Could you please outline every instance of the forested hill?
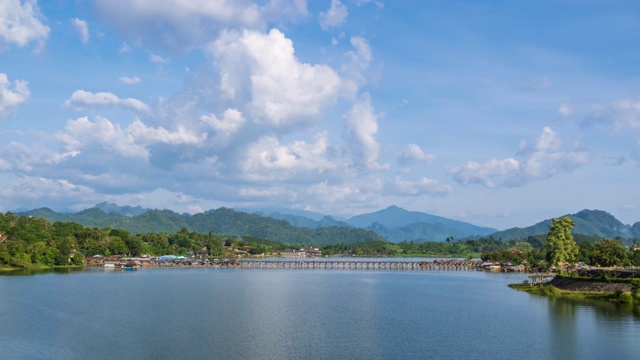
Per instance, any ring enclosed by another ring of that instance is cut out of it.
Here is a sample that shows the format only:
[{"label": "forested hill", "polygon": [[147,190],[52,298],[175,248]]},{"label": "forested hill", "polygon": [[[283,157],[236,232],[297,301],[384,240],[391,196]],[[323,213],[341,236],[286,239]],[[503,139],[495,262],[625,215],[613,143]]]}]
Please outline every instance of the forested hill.
[{"label": "forested hill", "polygon": [[162,232],[166,233],[175,232],[185,227],[194,232],[234,236],[253,236],[285,244],[307,244],[319,245],[376,241],[384,240],[381,236],[371,231],[350,227],[331,226],[314,229],[294,226],[283,220],[278,220],[258,215],[235,211],[231,209],[223,208],[193,215],[182,215],[169,210],[150,210],[136,216],[127,216],[113,212],[108,214],[98,208],[93,208],[74,213],[58,213],[46,208],[42,208],[15,214],[42,218],[52,221],[75,222],[82,225],[92,227],[106,227],[122,229],[135,234],[155,232]]},{"label": "forested hill", "polygon": [[[640,238],[640,222],[636,223],[632,226],[624,224],[607,212],[599,210],[583,210],[575,214],[567,215],[576,223],[571,233],[603,238],[612,238],[614,239],[619,237],[627,239],[632,238]],[[492,236],[497,239],[500,238],[507,240],[512,239],[525,239],[531,236],[545,234],[549,231],[548,227],[553,222],[549,219],[524,228],[513,228],[493,233]],[[565,215],[557,217],[561,218]]]}]

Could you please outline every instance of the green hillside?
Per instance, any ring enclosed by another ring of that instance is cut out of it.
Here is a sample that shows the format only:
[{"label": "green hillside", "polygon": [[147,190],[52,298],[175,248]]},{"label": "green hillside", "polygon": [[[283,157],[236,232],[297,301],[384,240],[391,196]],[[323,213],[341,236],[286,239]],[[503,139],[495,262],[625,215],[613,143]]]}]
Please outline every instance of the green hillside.
[{"label": "green hillside", "polygon": [[127,216],[116,213],[107,214],[99,208],[93,208],[70,214],[61,214],[46,208],[42,208],[19,214],[22,215],[43,218],[53,222],[57,221],[72,222],[91,227],[106,227],[126,230],[133,234],[152,233],[166,233],[175,232],[184,227],[199,233],[211,233],[217,235],[240,236],[251,236],[269,240],[284,244],[312,244],[316,245],[365,242],[384,240],[381,236],[370,231],[351,227],[334,226],[315,228],[296,227],[284,220],[278,220],[268,217],[241,212],[237,212],[231,209],[223,208],[193,215],[181,215],[169,210],[150,210],[142,214],[134,216]]},{"label": "green hillside", "polygon": [[[633,227],[622,223],[610,214],[604,211],[598,210],[583,210],[575,214],[568,215],[575,223],[572,233],[597,238],[617,238],[619,237],[627,239],[640,237],[640,227],[637,222]],[[513,228],[491,234],[495,238],[501,238],[505,240],[513,239],[517,240],[526,239],[530,236],[534,236],[547,233],[549,225],[553,222],[549,219],[524,228]],[[560,218],[565,215],[557,217]]]}]

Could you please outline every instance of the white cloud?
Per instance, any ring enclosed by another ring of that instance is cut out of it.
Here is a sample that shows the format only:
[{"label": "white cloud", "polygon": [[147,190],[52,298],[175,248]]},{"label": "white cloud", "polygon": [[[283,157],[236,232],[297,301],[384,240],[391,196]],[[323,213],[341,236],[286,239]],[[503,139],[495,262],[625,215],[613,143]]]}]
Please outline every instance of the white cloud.
[{"label": "white cloud", "polygon": [[45,206],[62,201],[70,201],[70,199],[82,199],[94,194],[94,191],[88,187],[75,184],[66,179],[56,178],[50,178],[34,176],[22,176],[19,181],[12,182],[0,190],[0,198],[6,203],[7,201],[22,205],[36,201],[41,206]]},{"label": "white cloud", "polygon": [[123,76],[118,79],[120,82],[128,85],[132,85],[141,83],[142,81],[139,77],[135,76],[136,77],[129,77]]},{"label": "white cloud", "polygon": [[109,106],[127,108],[141,112],[145,112],[149,110],[148,106],[139,100],[132,98],[128,98],[122,99],[112,93],[104,92],[93,93],[82,90],[76,90],[69,99],[64,102],[65,107],[73,108],[79,111],[83,111],[86,107],[103,106]]},{"label": "white cloud", "polygon": [[7,43],[12,43],[22,47],[26,46],[29,42],[36,41],[38,49],[42,47],[49,34],[50,30],[48,26],[44,25],[41,21],[43,18],[35,1],[29,0],[24,1],[18,0],[5,0],[0,2],[0,41]]},{"label": "white cloud", "polygon": [[357,84],[361,84],[366,82],[365,72],[369,67],[373,59],[373,53],[370,45],[366,39],[358,36],[354,36],[349,40],[354,49],[345,53],[345,58],[349,61],[340,68],[342,73]]},{"label": "white cloud", "polygon": [[442,184],[436,180],[424,177],[418,181],[413,182],[413,181],[406,180],[399,176],[395,176],[393,180],[385,185],[385,194],[389,195],[408,196],[412,196],[425,194],[432,195],[444,195],[452,193],[453,189],[450,185]]},{"label": "white cloud", "polygon": [[347,7],[338,0],[332,0],[329,9],[325,12],[321,12],[319,15],[319,19],[320,25],[323,30],[328,30],[329,28],[341,26],[346,20],[348,13]]},{"label": "white cloud", "polygon": [[227,146],[230,140],[236,133],[240,131],[245,124],[246,120],[241,112],[236,109],[226,109],[221,118],[218,117],[214,114],[205,115],[201,117],[202,121],[209,125],[216,133],[212,141],[217,146]]},{"label": "white cloud", "polygon": [[23,80],[15,80],[12,85],[6,74],[0,72],[0,117],[5,116],[13,112],[20,105],[27,101],[30,97],[30,93],[27,82]]},{"label": "white cloud", "polygon": [[207,140],[207,133],[197,134],[188,130],[183,126],[177,125],[175,130],[171,130],[161,127],[149,127],[140,120],[136,120],[125,129],[103,117],[97,117],[93,123],[88,117],[82,117],[75,120],[69,120],[64,131],[57,134],[57,138],[63,145],[68,152],[73,152],[77,154],[82,154],[86,151],[108,152],[118,154],[124,157],[147,159],[152,153],[151,147],[158,145],[166,146],[188,146],[199,147]]},{"label": "white cloud", "polygon": [[589,162],[588,152],[579,150],[563,152],[560,139],[551,128],[545,127],[539,137],[531,143],[522,141],[516,158],[508,158],[501,160],[493,159],[485,163],[470,161],[464,166],[449,168],[448,172],[457,181],[463,184],[478,183],[490,188],[502,186],[520,186],[534,180],[548,178],[563,172],[569,172]]},{"label": "white cloud", "polygon": [[568,117],[572,115],[573,113],[573,111],[571,107],[567,104],[563,104],[559,106],[558,110],[558,114],[564,117]]},{"label": "white cloud", "polygon": [[372,105],[370,96],[366,94],[361,97],[345,115],[345,122],[347,141],[351,148],[354,155],[358,158],[357,163],[363,165],[368,168],[376,169],[382,167],[377,162],[380,149],[380,145],[375,138],[378,130],[378,125],[377,121],[379,115],[375,113]]},{"label": "white cloud", "polygon": [[255,122],[281,128],[307,126],[311,123],[315,123],[326,108],[334,103],[342,90],[340,77],[329,67],[324,65],[314,65],[301,63],[295,56],[292,41],[277,29],[273,29],[267,34],[249,31],[239,32],[225,32],[216,42],[211,45],[210,49],[220,67],[221,89],[230,100],[249,102],[247,110]]},{"label": "white cloud", "polygon": [[149,60],[153,63],[158,64],[164,65],[169,63],[169,59],[155,54],[150,54]]},{"label": "white cloud", "polygon": [[189,1],[175,0],[152,1],[148,0],[97,0],[96,7],[99,15],[119,30],[129,41],[139,45],[145,44],[164,50],[181,51],[204,45],[217,36],[224,29],[237,28],[264,30],[268,23],[287,19],[296,20],[308,15],[305,0],[268,0],[259,5],[251,1],[223,0],[193,0]]},{"label": "white cloud", "polygon": [[623,99],[604,105],[596,105],[582,124],[586,126],[593,124],[603,124],[608,130],[616,131],[628,129],[633,130],[640,130],[640,100],[635,101],[630,99]]},{"label": "white cloud", "polygon": [[118,125],[115,125],[105,118],[98,117],[95,122],[91,122],[87,117],[82,117],[75,120],[69,120],[63,132],[57,134],[58,140],[63,144],[67,151],[81,153],[86,149],[98,148],[99,152],[105,150],[119,154],[126,157],[134,157],[145,158],[149,155],[147,150],[141,145],[136,143],[136,139],[130,135]]},{"label": "white cloud", "polygon": [[5,159],[0,162],[0,170],[8,172],[13,171],[23,173],[31,173],[38,169],[49,168],[53,165],[57,165],[65,159],[76,156],[79,153],[71,151],[60,154],[54,152],[47,148],[30,147],[18,142],[12,141],[0,148],[0,158]]},{"label": "white cloud", "polygon": [[434,160],[435,156],[431,154],[425,153],[418,145],[414,144],[409,144],[403,153],[400,157],[398,161],[402,164],[419,163],[425,163],[429,164]]},{"label": "white cloud", "polygon": [[178,124],[177,123],[175,131],[171,131],[161,127],[156,128],[147,126],[141,120],[136,120],[127,128],[126,132],[129,137],[135,140],[136,143],[141,144],[157,144],[157,143],[169,145],[185,145],[200,146],[207,138],[207,133],[197,134],[189,130],[182,125]]},{"label": "white cloud", "polygon": [[316,135],[313,142],[297,141],[287,145],[281,145],[279,141],[272,137],[264,137],[254,144],[249,145],[242,168],[245,176],[252,179],[290,179],[302,175],[317,175],[336,168],[336,164],[327,157],[328,141],[326,133],[321,133]]},{"label": "white cloud", "polygon": [[88,43],[90,39],[90,35],[87,22],[78,18],[73,18],[71,22],[74,28],[78,33],[83,44],[87,44]]},{"label": "white cloud", "polygon": [[519,171],[520,167],[519,161],[511,158],[501,160],[493,159],[483,164],[473,161],[469,161],[466,165],[449,169],[449,174],[451,174],[455,180],[465,185],[472,183],[479,183],[489,188],[494,188],[497,186],[494,181],[495,178],[513,175]]},{"label": "white cloud", "polygon": [[271,185],[266,187],[241,187],[238,191],[238,195],[246,199],[266,201],[266,202],[278,199],[280,201],[285,200],[291,202],[296,201],[298,197],[298,194],[290,188],[279,186],[275,186]]}]

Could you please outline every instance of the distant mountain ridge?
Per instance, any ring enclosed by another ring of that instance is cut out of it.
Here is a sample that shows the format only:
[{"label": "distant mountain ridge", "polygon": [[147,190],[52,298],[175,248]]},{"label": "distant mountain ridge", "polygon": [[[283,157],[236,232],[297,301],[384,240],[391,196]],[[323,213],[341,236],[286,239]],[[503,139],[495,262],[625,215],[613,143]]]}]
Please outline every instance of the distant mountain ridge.
[{"label": "distant mountain ridge", "polygon": [[[575,225],[572,231],[573,234],[579,234],[603,238],[640,238],[640,221],[631,226],[624,224],[607,212],[600,210],[589,210],[585,209],[575,214],[566,214],[574,221]],[[494,238],[511,239],[525,239],[530,236],[547,234],[548,228],[552,223],[551,219],[547,219],[525,228],[513,228],[491,234]],[[556,218],[565,217],[563,215]]]},{"label": "distant mountain ridge", "polygon": [[390,206],[385,209],[371,213],[358,215],[345,220],[345,222],[354,226],[371,230],[385,237],[391,241],[415,240],[444,241],[450,237],[458,239],[473,236],[483,236],[488,235],[497,231],[497,229],[477,226],[466,222],[446,218],[421,212],[406,210],[397,206]]},{"label": "distant mountain ridge", "polygon": [[109,203],[105,201],[98,204],[93,207],[100,209],[108,214],[113,213],[130,216],[140,215],[152,209],[143,208],[139,205],[134,207],[130,206],[119,206],[113,203]]},{"label": "distant mountain ridge", "polygon": [[[174,232],[184,227],[197,232],[233,235],[249,235],[284,243],[304,243],[308,244],[345,243],[385,239],[392,242],[411,241],[417,242],[432,241],[444,241],[448,238],[460,239],[491,236],[505,240],[514,239],[526,239],[531,236],[545,235],[551,222],[550,218],[525,228],[513,228],[502,231],[416,211],[410,211],[394,206],[375,212],[358,215],[342,221],[317,213],[294,210],[290,214],[283,208],[266,215],[261,211],[250,213],[222,208],[194,215],[177,213],[170,210],[152,210],[139,207],[124,206],[103,202],[91,208],[74,213],[60,213],[47,208],[36,209],[15,214],[40,217],[53,221],[76,222],[86,226],[120,228],[136,233],[155,232]],[[608,213],[600,210],[583,210],[575,214],[568,215],[576,224],[572,233],[598,238],[640,238],[640,222],[627,226]],[[310,215],[314,218],[303,216]]]},{"label": "distant mountain ridge", "polygon": [[94,207],[73,214],[59,213],[47,208],[42,208],[15,214],[44,218],[52,222],[58,221],[75,222],[85,226],[117,228],[126,230],[132,233],[166,233],[175,232],[185,227],[192,231],[219,235],[240,236],[251,236],[286,244],[322,245],[343,243],[348,244],[361,242],[380,241],[385,239],[372,231],[351,227],[328,226],[314,229],[302,227],[296,227],[283,220],[278,220],[263,216],[235,211],[231,209],[221,208],[193,215],[185,214],[179,214],[170,210],[150,210],[138,215],[128,216],[113,212],[108,214],[98,207]]},{"label": "distant mountain ridge", "polygon": [[[321,214],[296,210],[289,212],[285,209],[279,209],[266,215],[275,219],[284,220],[295,226],[311,228],[320,228],[330,226],[346,226],[370,230],[393,242],[410,241],[422,242],[427,241],[443,241],[451,237],[458,239],[473,236],[484,236],[497,231],[497,229],[477,226],[469,223],[415,211],[408,211],[395,205],[379,211],[358,215],[342,221],[337,220],[330,216],[325,216],[319,219]],[[261,215],[267,213],[269,209],[264,209],[254,212]]]}]

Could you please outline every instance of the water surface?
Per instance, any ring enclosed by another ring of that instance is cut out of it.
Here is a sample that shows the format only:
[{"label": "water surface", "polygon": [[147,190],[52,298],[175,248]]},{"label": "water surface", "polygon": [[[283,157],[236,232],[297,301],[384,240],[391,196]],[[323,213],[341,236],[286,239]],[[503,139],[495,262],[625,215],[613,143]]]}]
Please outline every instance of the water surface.
[{"label": "water surface", "polygon": [[114,358],[169,359],[178,358],[239,359],[560,359],[635,358],[640,352],[640,325],[637,310],[609,304],[589,304],[534,296],[507,288],[507,284],[521,281],[527,276],[470,271],[360,271],[338,270],[259,270],[174,268],[170,269],[142,269],[131,272],[97,269],[88,271],[0,277],[0,347],[3,359],[110,359]]}]

